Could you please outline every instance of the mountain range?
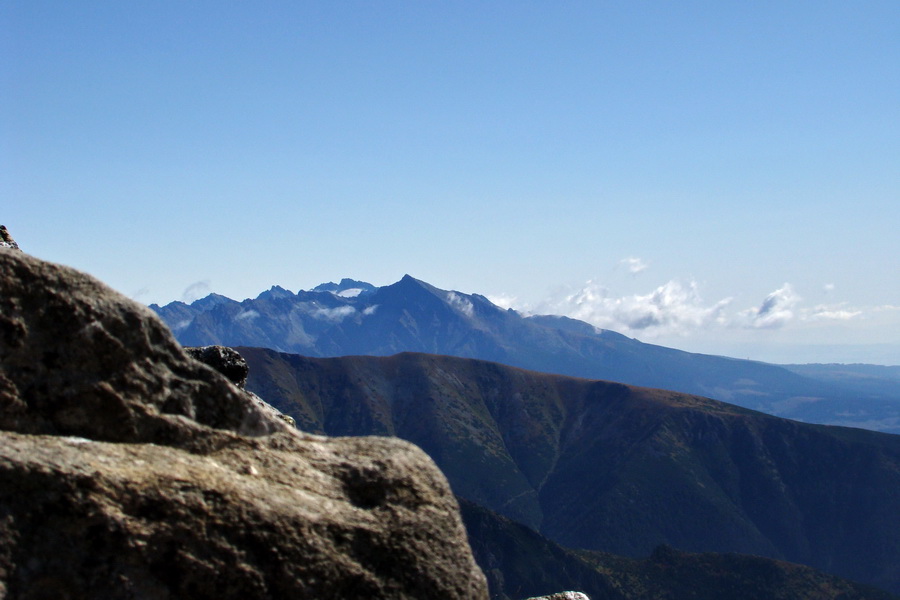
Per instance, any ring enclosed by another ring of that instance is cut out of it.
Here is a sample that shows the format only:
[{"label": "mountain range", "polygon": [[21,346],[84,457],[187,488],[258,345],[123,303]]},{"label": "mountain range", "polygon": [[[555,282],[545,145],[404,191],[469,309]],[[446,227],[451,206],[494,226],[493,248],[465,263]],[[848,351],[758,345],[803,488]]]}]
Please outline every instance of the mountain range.
[{"label": "mountain range", "polygon": [[801,365],[781,366],[754,361],[691,353],[646,343],[566,317],[524,314],[494,305],[484,296],[440,289],[407,275],[395,284],[381,287],[350,279],[295,293],[276,286],[254,298],[239,302],[214,293],[192,303],[173,302],[164,306],[151,305],[184,345],[254,346],[317,357],[356,355],[384,356],[411,351],[483,359],[533,370],[678,391],[703,396],[805,422],[861,427],[900,434],[900,368],[832,365]]},{"label": "mountain range", "polygon": [[250,365],[249,388],[295,419],[302,430],[340,436],[381,435],[402,437],[422,447],[446,474],[456,495],[527,526],[560,546],[645,558],[662,544],[688,552],[741,553],[800,563],[895,592],[900,591],[900,436],[857,429],[798,423],[701,397],[676,392],[534,372],[480,360],[412,353],[383,357],[313,358],[258,348],[238,348]]},{"label": "mountain range", "polygon": [[[900,375],[894,368],[865,365],[780,365],[691,353],[648,344],[565,317],[525,315],[498,307],[482,296],[442,290],[409,276],[381,288],[349,278],[295,294],[278,286],[242,303],[214,294],[190,304],[151,305],[185,345],[235,345],[251,365],[249,388],[295,419],[301,430],[338,436],[381,435],[402,437],[422,447],[442,469],[459,497],[473,549],[497,599],[555,589],[571,580],[607,598],[633,598],[637,588],[652,597],[680,597],[676,590],[703,589],[714,597],[743,590],[749,595],[790,590],[794,597],[824,597],[846,584],[797,563],[896,592],[900,591],[900,437],[841,427],[825,427],[777,418],[759,411],[805,421],[900,431]],[[846,588],[834,597],[879,597],[877,592]]]}]

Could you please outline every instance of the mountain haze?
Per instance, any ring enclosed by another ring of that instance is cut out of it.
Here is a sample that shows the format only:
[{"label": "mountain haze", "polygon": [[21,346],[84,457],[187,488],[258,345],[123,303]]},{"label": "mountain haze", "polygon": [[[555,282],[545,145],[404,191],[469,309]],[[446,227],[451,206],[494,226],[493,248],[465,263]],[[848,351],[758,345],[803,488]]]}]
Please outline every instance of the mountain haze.
[{"label": "mountain haze", "polygon": [[212,294],[189,305],[176,301],[165,306],[151,306],[172,329],[181,343],[189,345],[259,346],[281,351],[320,357],[367,355],[385,356],[410,351],[483,359],[534,370],[660,388],[701,395],[776,415],[808,422],[847,425],[900,433],[900,381],[882,381],[878,386],[855,378],[827,379],[814,373],[753,361],[691,353],[640,342],[608,330],[601,330],[583,322],[559,316],[525,316],[513,310],[503,310],[481,295],[442,290],[407,275],[395,284],[378,288],[366,283],[347,279],[295,294],[276,286],[254,298],[240,302]]}]

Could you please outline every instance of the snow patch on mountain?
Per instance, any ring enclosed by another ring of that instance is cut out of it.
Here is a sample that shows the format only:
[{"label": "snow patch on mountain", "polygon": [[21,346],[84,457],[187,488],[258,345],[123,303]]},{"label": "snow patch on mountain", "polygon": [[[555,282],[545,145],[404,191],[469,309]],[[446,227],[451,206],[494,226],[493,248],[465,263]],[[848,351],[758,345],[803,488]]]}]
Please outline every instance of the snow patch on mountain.
[{"label": "snow patch on mountain", "polygon": [[335,292],[331,292],[340,297],[347,298],[353,298],[358,296],[365,291],[361,288],[351,288]]}]

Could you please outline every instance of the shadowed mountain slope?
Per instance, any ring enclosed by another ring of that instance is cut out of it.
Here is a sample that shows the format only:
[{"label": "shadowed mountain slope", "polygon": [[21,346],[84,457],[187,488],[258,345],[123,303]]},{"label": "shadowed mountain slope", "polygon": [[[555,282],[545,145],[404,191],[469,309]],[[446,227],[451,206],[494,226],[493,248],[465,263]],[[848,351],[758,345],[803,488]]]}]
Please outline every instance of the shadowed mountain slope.
[{"label": "shadowed mountain slope", "polygon": [[668,389],[706,396],[761,411],[808,422],[854,425],[900,433],[900,387],[859,387],[852,378],[839,381],[808,377],[778,366],[751,361],[690,353],[645,343],[568,318],[548,316],[526,317],[514,311],[501,309],[482,296],[442,290],[407,275],[394,285],[375,288],[363,282],[348,280],[295,294],[277,287],[240,303],[214,294],[190,304],[174,302],[163,307],[150,306],[167,322],[183,345],[255,346],[312,356],[374,355],[383,356],[409,351],[477,358],[540,371]]},{"label": "shadowed mountain slope", "polygon": [[459,495],[527,525],[566,546],[644,557],[662,543],[693,552],[734,552],[760,555],[800,563],[887,589],[900,590],[900,437],[861,430],[801,424],[687,394],[532,372],[483,361],[410,353],[387,357],[308,358],[256,348],[239,349],[252,367],[248,387],[297,420],[299,428],[334,435],[395,435],[418,444],[438,463]]},{"label": "shadowed mountain slope", "polygon": [[678,551],[661,545],[648,558],[634,559],[600,552],[576,551],[559,546],[532,530],[467,500],[460,499],[459,503],[475,558],[487,576],[492,600],[517,600],[527,597],[549,594],[556,590],[569,589],[585,592],[592,600],[675,600],[687,598],[695,600],[820,600],[826,598],[848,600],[889,600],[898,598],[890,593],[826,574],[810,567],[756,556],[711,553],[695,554]]}]

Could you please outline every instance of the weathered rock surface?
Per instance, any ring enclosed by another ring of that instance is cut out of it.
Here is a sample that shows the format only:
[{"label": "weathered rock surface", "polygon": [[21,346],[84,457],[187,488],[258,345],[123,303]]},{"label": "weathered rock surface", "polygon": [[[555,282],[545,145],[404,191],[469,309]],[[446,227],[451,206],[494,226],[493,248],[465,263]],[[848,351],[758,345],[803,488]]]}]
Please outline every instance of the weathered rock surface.
[{"label": "weathered rock surface", "polygon": [[184,349],[189,356],[206,364],[225,376],[239,388],[244,389],[249,371],[249,367],[246,361],[236,350],[225,346],[213,345],[201,347],[185,347]]},{"label": "weathered rock surface", "polygon": [[487,598],[486,580],[472,559],[455,501],[442,474],[416,446],[391,438],[327,438],[299,433],[256,405],[250,396],[210,368],[188,357],[153,314],[82,273],[0,248],[0,566],[0,599],[62,598]]},{"label": "weathered rock surface", "polygon": [[203,444],[219,434],[198,435],[200,424],[248,435],[262,435],[285,429],[283,424],[247,401],[248,396],[209,367],[190,358],[151,311],[118,294],[96,280],[71,269],[41,261],[21,252],[0,249],[0,418],[0,429],[32,434],[73,435],[104,441]]}]

